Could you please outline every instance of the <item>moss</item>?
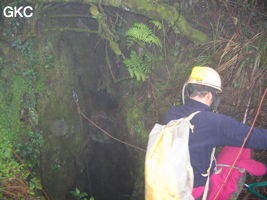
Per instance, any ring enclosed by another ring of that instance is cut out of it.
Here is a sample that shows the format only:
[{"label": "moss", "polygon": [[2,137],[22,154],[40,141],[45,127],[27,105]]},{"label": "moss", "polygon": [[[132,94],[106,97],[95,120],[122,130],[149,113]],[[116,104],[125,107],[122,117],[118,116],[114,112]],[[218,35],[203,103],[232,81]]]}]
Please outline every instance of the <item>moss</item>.
[{"label": "moss", "polygon": [[207,35],[202,32],[195,29],[190,26],[184,17],[180,15],[179,17],[178,15],[177,21],[179,28],[185,35],[191,35],[192,38],[194,38],[199,41],[202,42],[208,41],[208,39]]},{"label": "moss", "polygon": [[[209,40],[208,36],[204,33],[194,28],[187,22],[183,19],[179,21],[178,13],[175,7],[169,5],[164,3],[159,3],[158,1],[138,0],[127,0],[123,1],[115,0],[103,0],[100,2],[104,5],[120,7],[128,11],[129,10],[148,17],[162,20],[166,20],[167,23],[171,25],[175,32],[179,34],[182,34],[194,41],[200,43],[206,42]],[[92,5],[92,3],[98,3],[98,0],[85,0],[81,2]],[[70,0],[49,0],[46,2],[73,2]],[[96,11],[93,9],[94,13]]]},{"label": "moss", "polygon": [[[75,164],[79,160],[79,156],[86,142],[88,142],[88,137],[82,126],[86,127],[86,124],[81,124],[81,119],[76,109],[76,105],[73,99],[73,90],[77,93],[82,111],[86,113],[87,109],[90,110],[90,103],[88,97],[90,90],[96,90],[98,79],[99,68],[94,67],[101,64],[95,62],[96,58],[92,51],[95,47],[91,41],[86,42],[83,37],[77,40],[77,33],[68,33],[64,34],[55,34],[52,41],[56,58],[54,63],[55,67],[50,69],[47,73],[49,86],[46,89],[45,94],[40,98],[39,105],[39,110],[41,114],[40,124],[40,128],[43,132],[45,139],[45,144],[43,148],[42,165],[43,181],[49,194],[55,199],[65,199],[65,195],[69,192],[68,190],[72,187],[79,170]],[[89,152],[90,147],[86,147]],[[62,131],[58,129],[63,129]]]},{"label": "moss", "polygon": [[[27,189],[30,195],[37,199],[39,199],[33,190],[40,188],[38,177],[34,172],[39,165],[38,160],[40,153],[39,148],[42,143],[42,138],[36,127],[38,124],[38,116],[36,108],[37,101],[37,97],[42,91],[40,85],[42,85],[44,80],[39,79],[41,72],[35,71],[35,65],[42,66],[43,64],[47,64],[45,60],[40,59],[40,55],[35,51],[34,38],[27,39],[22,43],[18,40],[13,42],[14,47],[12,55],[5,55],[7,59],[1,57],[1,66],[2,70],[0,74],[0,137],[1,135],[0,150],[1,154],[0,158],[1,162],[0,169],[1,177],[8,178],[12,177],[26,183],[34,184],[29,189],[24,185],[25,192]],[[14,154],[22,159],[23,163],[19,162],[14,156]],[[16,191],[10,191],[14,196],[19,195]],[[1,191],[0,195],[2,198],[6,191]],[[30,174],[26,168],[32,169],[33,173]],[[36,175],[35,178],[31,175]]]},{"label": "moss", "polygon": [[[81,141],[83,141],[78,115],[75,109],[75,105],[72,99],[72,90],[75,83],[71,65],[64,63],[60,59],[54,64],[58,67],[53,68],[49,73],[50,80],[49,81],[50,84],[46,91],[47,95],[42,98],[39,102],[39,107],[41,112],[40,127],[44,134],[45,138],[45,144],[43,148],[43,153],[44,155],[42,159],[43,171],[46,176],[43,180],[51,196],[52,196],[56,199],[64,199],[64,193],[67,193],[67,187],[69,187],[73,178],[76,175],[73,161],[79,150],[77,147],[81,146]],[[64,120],[66,127],[64,134],[61,134],[53,132],[53,127],[58,120]],[[64,56],[63,59],[68,62],[70,57],[68,58]],[[67,49],[65,49],[65,54]]]},{"label": "moss", "polygon": [[136,13],[148,16],[148,17],[156,19],[166,20],[167,23],[171,25],[175,33],[182,34],[194,41],[197,42],[204,43],[202,42],[206,42],[209,40],[208,36],[204,33],[192,27],[186,20],[182,15],[177,12],[176,8],[171,6],[167,4],[144,0],[129,0],[126,5],[130,7],[130,9],[133,9]]},{"label": "moss", "polygon": [[148,131],[145,126],[144,112],[145,108],[145,102],[139,103],[137,105],[136,101],[133,100],[135,99],[130,99],[132,100],[129,100],[125,109],[127,113],[126,116],[126,121],[129,132],[129,134],[137,138],[141,145],[142,143],[142,145],[146,144],[148,136]]},{"label": "moss", "polygon": [[92,15],[98,22],[99,26],[98,31],[98,35],[102,37],[108,41],[111,49],[117,56],[122,55],[122,53],[117,42],[116,41],[117,39],[114,33],[110,30],[106,20],[106,17],[104,16],[100,13],[95,5],[91,5],[91,6],[89,9],[89,11]]},{"label": "moss", "polygon": [[[174,21],[178,14],[175,8],[173,7],[171,7],[167,5],[158,4],[156,8],[157,13],[160,13],[160,15],[163,19],[167,19],[167,20],[172,23],[170,23],[172,26],[175,25],[174,22],[171,21]],[[172,13],[172,18],[170,17],[170,13]]]},{"label": "moss", "polygon": [[136,2],[136,4],[135,4],[137,9],[142,10],[149,11],[154,10],[154,3],[146,0],[139,0],[134,2]]},{"label": "moss", "polygon": [[[147,128],[145,124],[146,118],[145,120],[146,115],[144,112],[148,111],[150,113],[147,109],[148,109],[146,105],[146,101],[136,103],[135,97],[132,97],[128,96],[126,101],[124,111],[125,109],[126,115],[126,122],[129,134],[137,140],[137,145],[144,148],[145,147],[147,143],[149,130]],[[135,161],[136,165],[135,167],[136,171],[135,170],[136,175],[134,189],[130,199],[143,199],[144,195],[144,167],[145,153],[143,152],[138,152],[136,155]]]}]

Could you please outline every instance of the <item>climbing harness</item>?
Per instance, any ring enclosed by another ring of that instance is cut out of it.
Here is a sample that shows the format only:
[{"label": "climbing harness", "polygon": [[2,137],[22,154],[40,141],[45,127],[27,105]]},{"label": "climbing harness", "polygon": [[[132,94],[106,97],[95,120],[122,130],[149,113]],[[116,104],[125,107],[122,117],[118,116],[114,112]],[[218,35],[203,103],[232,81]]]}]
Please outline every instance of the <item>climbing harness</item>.
[{"label": "climbing harness", "polygon": [[98,125],[92,120],[83,113],[80,108],[79,101],[77,93],[73,90],[73,99],[76,105],[76,108],[79,115],[85,119],[94,126],[98,129],[101,130],[102,133],[116,141],[126,145],[143,152],[146,152],[146,150],[142,148],[132,144],[128,143],[117,138],[113,136],[105,130]]},{"label": "climbing harness", "polygon": [[244,139],[242,146],[241,146],[239,151],[233,163],[230,168],[230,169],[227,174],[227,175],[224,180],[222,184],[216,194],[214,198],[214,200],[216,200],[221,191],[228,179],[233,169],[237,162],[237,161],[239,158],[246,143],[251,133],[253,128],[254,128],[255,124],[256,121],[260,112],[264,98],[267,92],[267,88],[265,88],[265,90],[261,98],[257,111],[251,126],[245,138]]},{"label": "climbing harness", "polygon": [[[233,165],[233,168],[238,170],[240,173],[244,173],[245,171],[245,169],[243,168],[238,167],[234,166]],[[219,166],[224,167],[228,167],[228,168],[232,167],[231,165],[223,164],[217,164],[216,167],[221,167]],[[218,169],[220,170],[216,169],[220,172],[221,170],[220,169],[222,168]],[[215,173],[217,174],[216,171]]]}]

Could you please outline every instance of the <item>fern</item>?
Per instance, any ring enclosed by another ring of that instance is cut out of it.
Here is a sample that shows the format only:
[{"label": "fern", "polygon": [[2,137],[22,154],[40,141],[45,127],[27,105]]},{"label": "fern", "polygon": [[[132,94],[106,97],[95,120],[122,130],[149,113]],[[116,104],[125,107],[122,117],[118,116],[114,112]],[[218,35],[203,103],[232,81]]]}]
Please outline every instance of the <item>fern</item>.
[{"label": "fern", "polygon": [[156,26],[158,30],[161,30],[162,28],[162,23],[156,20],[150,20],[149,22],[155,26],[155,28]]},{"label": "fern", "polygon": [[142,23],[135,23],[132,28],[129,29],[125,34],[127,37],[129,41],[133,41],[138,43],[140,41],[144,42],[146,44],[153,44],[157,46],[158,47],[162,47],[162,45],[161,41],[152,31],[148,26]]},{"label": "fern", "polygon": [[[127,38],[128,46],[129,47],[133,47],[134,43],[138,45],[133,48],[139,48],[139,50],[141,49],[143,50],[138,52],[140,53],[137,55],[136,51],[132,50],[129,58],[124,59],[123,63],[125,64],[131,77],[132,78],[136,78],[137,81],[145,81],[146,78],[151,71],[151,65],[152,53],[151,55],[149,46],[152,45],[156,46],[161,48],[162,46],[161,40],[158,38],[148,26],[142,23],[135,23],[125,34]],[[157,21],[152,21],[150,22],[159,29],[160,29],[160,27],[161,23]]]},{"label": "fern", "polygon": [[131,51],[130,56],[130,58],[128,58],[124,59],[123,63],[125,64],[127,68],[131,78],[136,78],[137,81],[145,81],[146,78],[148,73],[150,72],[150,70],[146,63],[143,59],[139,58],[136,52],[135,51]]}]

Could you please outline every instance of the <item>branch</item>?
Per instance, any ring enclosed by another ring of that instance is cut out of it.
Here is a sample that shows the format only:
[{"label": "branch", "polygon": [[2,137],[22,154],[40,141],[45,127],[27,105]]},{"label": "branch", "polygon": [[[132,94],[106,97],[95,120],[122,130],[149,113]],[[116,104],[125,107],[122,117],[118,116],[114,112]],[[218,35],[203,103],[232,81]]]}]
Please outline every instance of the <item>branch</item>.
[{"label": "branch", "polygon": [[[178,13],[175,7],[169,5],[164,3],[151,3],[151,1],[147,0],[101,0],[101,4],[108,6],[111,6],[123,9],[127,11],[133,12],[140,15],[147,16],[145,17],[161,20],[165,20],[173,29],[175,33],[184,35],[191,40],[197,43],[203,43],[209,40],[208,36],[204,33],[192,27],[181,14]],[[46,0],[46,3],[54,3],[58,2],[71,3],[77,3],[78,0]],[[79,0],[78,2],[90,5],[93,3],[99,3],[99,0]],[[36,0],[29,0],[27,2],[36,3]],[[40,3],[44,1],[38,0]]]},{"label": "branch", "polygon": [[45,29],[45,31],[62,31],[60,32],[67,31],[71,31],[83,33],[85,32],[87,33],[91,33],[98,34],[98,31],[88,29],[76,28],[69,27],[65,27],[63,28],[55,28]]},{"label": "branch", "polygon": [[87,18],[91,18],[91,16],[90,15],[86,15],[72,14],[62,14],[58,15],[51,15],[47,17],[52,18],[67,17],[76,17]]}]

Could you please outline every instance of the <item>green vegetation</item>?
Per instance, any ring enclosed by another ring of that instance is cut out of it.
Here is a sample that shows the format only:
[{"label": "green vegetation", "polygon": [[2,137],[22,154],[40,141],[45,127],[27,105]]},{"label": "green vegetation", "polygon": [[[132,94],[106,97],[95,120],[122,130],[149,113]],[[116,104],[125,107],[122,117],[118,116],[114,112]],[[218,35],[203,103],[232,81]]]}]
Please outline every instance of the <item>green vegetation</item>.
[{"label": "green vegetation", "polygon": [[130,134],[135,135],[136,135],[139,140],[140,138],[140,144],[145,144],[147,140],[147,131],[148,131],[145,127],[144,121],[144,117],[143,110],[145,109],[144,107],[144,103],[140,103],[139,105],[135,105],[135,102],[130,100],[128,105],[129,105],[126,118],[127,126],[129,129]]},{"label": "green vegetation", "polygon": [[131,57],[126,59],[122,62],[126,65],[131,78],[133,78],[135,77],[137,81],[145,81],[147,75],[150,71],[150,69],[148,65],[147,66],[147,62],[145,59],[148,57],[142,58],[144,59],[139,58],[136,52],[135,51],[131,51],[130,56]]},{"label": "green vegetation", "polygon": [[[27,20],[21,18],[13,19],[0,18],[1,28],[0,56],[0,199],[38,199],[41,187],[38,173],[40,154],[40,147],[44,147],[43,162],[44,181],[52,195],[65,195],[69,190],[69,183],[75,179],[73,161],[80,152],[84,137],[76,120],[78,116],[74,109],[71,94],[73,87],[79,95],[82,110],[91,113],[92,103],[87,90],[105,90],[112,95],[116,96],[119,104],[118,115],[124,115],[122,122],[126,125],[129,142],[145,148],[149,131],[152,126],[170,106],[181,104],[180,93],[182,85],[194,65],[208,65],[215,68],[223,77],[224,86],[228,91],[231,102],[226,102],[228,108],[222,112],[237,114],[246,104],[248,96],[253,95],[252,103],[254,108],[264,84],[267,62],[266,25],[263,21],[264,15],[260,1],[250,1],[246,3],[240,1],[200,1],[183,1],[179,3],[172,1],[141,0],[107,1],[87,0],[77,4],[66,1],[51,1],[44,3],[26,1],[36,9],[36,18]],[[136,185],[131,199],[139,199],[143,197],[143,153],[136,156]],[[64,120],[71,131],[67,134],[53,136],[49,131],[55,120]],[[94,199],[76,188],[71,194],[78,199]],[[59,56],[57,68],[53,68],[54,58],[51,54],[51,47]],[[41,40],[52,35],[56,35],[52,45]],[[10,5],[22,5],[22,0],[12,1]],[[46,146],[44,146],[43,131],[46,135]],[[46,84],[52,85],[52,89],[47,91]],[[38,32],[38,38],[31,35]],[[14,186],[20,189],[14,191]],[[49,74],[49,81],[45,78]],[[126,68],[121,67],[122,62]],[[44,107],[48,108],[43,112]]]},{"label": "green vegetation", "polygon": [[70,192],[77,200],[94,200],[94,197],[90,196],[89,198],[89,195],[85,192],[81,192],[77,187],[76,189]]},{"label": "green vegetation", "polygon": [[[149,45],[153,44],[159,47],[163,46],[162,45],[160,40],[153,32],[148,26],[142,23],[135,23],[125,34],[127,37],[130,44],[129,46],[132,46],[133,42],[135,42],[140,46],[144,48],[146,43],[147,44]],[[156,23],[158,28],[162,27],[160,26],[162,25],[158,22],[153,21],[155,25]]]},{"label": "green vegetation", "polygon": [[38,129],[38,118],[37,105],[38,99],[44,91],[45,87],[44,81],[45,79],[45,71],[52,67],[53,57],[49,53],[49,47],[44,48],[42,51],[36,51],[35,38],[29,38],[25,40],[15,39],[10,38],[10,32],[14,34],[18,32],[19,25],[15,24],[1,34],[11,43],[11,47],[6,47],[13,55],[7,59],[0,57],[1,68],[0,77],[0,166],[0,199],[39,199],[38,191],[42,188],[36,170],[39,166],[40,148],[43,142],[42,134]]},{"label": "green vegetation", "polygon": [[[128,48],[137,49],[138,49],[138,55],[136,51],[137,50],[131,50],[130,57],[123,60],[123,62],[126,66],[130,75],[131,78],[136,78],[137,81],[145,81],[151,71],[151,62],[152,58],[151,49],[151,45],[153,45],[157,48],[161,48],[162,47],[162,43],[160,39],[153,32],[148,26],[142,23],[135,23],[125,34],[126,38],[127,36]],[[162,26],[160,22],[156,21],[151,21],[154,25],[156,27],[160,30]]]}]

